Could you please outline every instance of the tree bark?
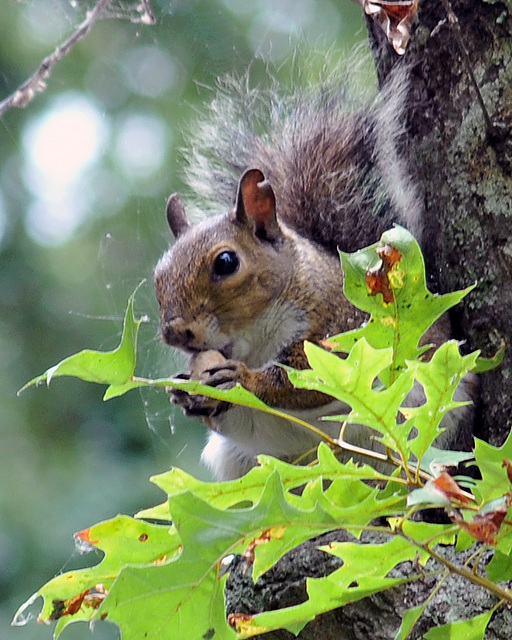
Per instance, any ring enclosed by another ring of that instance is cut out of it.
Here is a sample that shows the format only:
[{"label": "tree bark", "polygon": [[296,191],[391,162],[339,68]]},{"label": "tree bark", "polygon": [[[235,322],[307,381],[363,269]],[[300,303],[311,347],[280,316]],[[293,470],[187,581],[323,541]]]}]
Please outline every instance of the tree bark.
[{"label": "tree bark", "polygon": [[[500,446],[510,431],[512,404],[509,381],[512,376],[512,192],[512,5],[510,1],[452,0],[450,5],[457,19],[466,52],[480,90],[491,126],[482,111],[456,33],[457,25],[449,20],[445,3],[435,0],[422,0],[405,60],[411,65],[411,91],[408,105],[409,135],[407,147],[411,170],[424,200],[426,215],[424,250],[433,290],[446,293],[477,282],[478,286],[452,314],[454,336],[467,342],[467,350],[482,349],[485,356],[492,356],[503,339],[508,347],[504,363],[497,369],[481,376],[475,435]],[[285,557],[254,586],[242,565],[234,568],[228,582],[228,608],[232,611],[252,613],[296,604],[306,598],[305,577],[324,575],[334,569],[331,558],[316,550],[319,541],[310,541]],[[405,610],[423,602],[434,584],[417,582],[319,616],[300,633],[301,640],[348,640],[364,638],[387,640],[394,638]],[[443,586],[410,638],[421,638],[427,628],[455,620],[468,618],[491,608],[496,600],[484,591],[454,576]],[[379,28],[369,20],[370,39],[381,81],[398,61]],[[485,636],[489,640],[512,638],[512,613],[503,606],[492,619]],[[260,637],[281,640],[294,637],[285,630]],[[335,532],[326,538],[339,540],[340,532]]]},{"label": "tree bark", "polygon": [[[343,531],[335,531],[308,542],[287,554],[254,584],[251,577],[251,569],[241,561],[232,569],[226,588],[228,614],[234,612],[251,614],[266,610],[272,610],[299,604],[307,599],[305,577],[323,577],[340,566],[341,561],[319,550],[318,546],[350,539],[350,535]],[[393,640],[399,628],[405,611],[424,602],[436,585],[440,577],[430,577],[415,581],[398,588],[390,589],[365,599],[328,612],[308,623],[297,637],[302,640]],[[431,627],[459,620],[464,620],[490,610],[498,600],[481,588],[456,575],[452,575],[443,585],[429,604],[410,636],[410,640],[419,640]],[[493,617],[486,631],[485,640],[509,640],[512,636],[512,610],[502,606]],[[462,565],[476,549],[472,548],[458,554],[451,548],[444,551],[445,558]],[[258,640],[292,640],[295,636],[285,629],[254,637]],[[392,572],[393,577],[406,577],[417,570],[409,563],[403,563]],[[380,536],[362,535],[362,553],[366,542],[385,542],[387,538]],[[424,569],[426,573],[440,569],[434,561],[429,561]],[[484,565],[490,560],[492,553],[487,551],[479,566]]]},{"label": "tree bark", "polygon": [[[421,3],[417,26],[407,56],[413,66],[409,112],[410,134],[409,156],[411,170],[424,197],[426,217],[425,251],[427,270],[440,292],[454,291],[476,282],[478,286],[452,314],[454,337],[466,341],[468,350],[482,349],[483,355],[492,356],[504,339],[507,348],[505,360],[499,368],[481,376],[475,435],[500,446],[511,430],[512,398],[509,381],[512,374],[512,234],[512,34],[511,3],[468,0],[452,0],[451,6],[459,22],[461,35],[492,126],[488,127],[456,36],[456,25],[450,24],[442,2],[425,0]],[[383,76],[391,64],[389,47],[376,47],[378,69]],[[382,37],[372,28],[375,40]]]}]

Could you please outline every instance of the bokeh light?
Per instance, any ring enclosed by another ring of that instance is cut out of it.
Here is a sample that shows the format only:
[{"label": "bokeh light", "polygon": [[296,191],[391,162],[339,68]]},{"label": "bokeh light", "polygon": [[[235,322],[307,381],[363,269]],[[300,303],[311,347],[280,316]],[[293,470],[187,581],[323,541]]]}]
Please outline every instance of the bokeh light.
[{"label": "bokeh light", "polygon": [[78,94],[72,93],[59,96],[48,110],[28,125],[23,136],[26,164],[24,174],[25,184],[35,197],[26,217],[27,232],[37,243],[52,245],[64,242],[73,234],[89,212],[93,194],[83,188],[77,189],[86,171],[97,162],[108,140],[108,126],[105,119],[90,100]]}]

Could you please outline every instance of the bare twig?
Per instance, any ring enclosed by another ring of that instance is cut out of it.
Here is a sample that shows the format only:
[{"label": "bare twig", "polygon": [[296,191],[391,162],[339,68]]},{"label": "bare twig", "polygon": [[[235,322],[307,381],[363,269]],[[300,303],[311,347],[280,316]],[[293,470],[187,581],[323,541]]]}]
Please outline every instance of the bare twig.
[{"label": "bare twig", "polygon": [[476,573],[464,566],[462,567],[456,565],[443,556],[441,553],[424,543],[417,540],[407,534],[402,530],[397,528],[394,533],[401,536],[409,542],[410,544],[419,548],[436,560],[452,574],[456,574],[466,579],[470,582],[484,588],[501,600],[496,606],[496,608],[504,602],[512,603],[512,591],[499,585],[494,583],[489,579]]},{"label": "bare twig", "polygon": [[55,65],[63,59],[69,53],[76,43],[86,36],[107,6],[111,3],[112,0],[98,0],[97,4],[87,15],[85,19],[74,33],[69,38],[56,48],[54,52],[43,60],[34,74],[24,82],[10,95],[0,103],[0,117],[2,117],[7,110],[14,107],[23,108],[27,106],[33,99],[37,92],[45,91],[46,85],[46,81],[50,75]]}]

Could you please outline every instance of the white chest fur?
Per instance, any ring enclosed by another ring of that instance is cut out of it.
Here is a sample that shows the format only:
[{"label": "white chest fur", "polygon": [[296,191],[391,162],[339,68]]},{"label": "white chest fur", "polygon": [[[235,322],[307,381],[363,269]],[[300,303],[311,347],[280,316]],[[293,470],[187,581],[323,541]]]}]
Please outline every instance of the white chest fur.
[{"label": "white chest fur", "polygon": [[[254,466],[256,456],[261,453],[290,460],[316,447],[320,440],[318,435],[294,422],[265,413],[243,407],[234,407],[216,419],[215,431],[210,432],[207,444],[202,454],[202,460],[211,469],[217,480],[226,480],[238,477]],[[332,437],[337,437],[340,424],[331,422],[320,422],[318,418],[325,415],[343,414],[348,407],[334,400],[332,403],[313,409],[289,412],[304,421],[324,431]]]},{"label": "white chest fur", "polygon": [[233,358],[244,362],[251,368],[259,368],[268,363],[273,363],[283,348],[296,342],[306,335],[309,327],[303,312],[290,303],[276,303],[270,306],[256,318],[249,329],[240,331],[232,338]]}]

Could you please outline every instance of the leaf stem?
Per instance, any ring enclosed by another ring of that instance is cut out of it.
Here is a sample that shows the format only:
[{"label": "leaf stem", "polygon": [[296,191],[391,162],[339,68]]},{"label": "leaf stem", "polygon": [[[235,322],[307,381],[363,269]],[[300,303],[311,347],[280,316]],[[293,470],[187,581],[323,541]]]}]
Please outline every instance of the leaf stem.
[{"label": "leaf stem", "polygon": [[426,544],[415,540],[399,528],[395,530],[396,534],[401,536],[405,539],[412,545],[418,547],[429,555],[452,573],[456,574],[466,579],[470,582],[483,588],[490,592],[502,600],[512,603],[512,592],[508,589],[503,588],[477,573],[464,567],[460,567],[456,565]]},{"label": "leaf stem", "polygon": [[[262,403],[256,407],[240,400],[237,404],[265,412],[288,421],[293,422],[306,429],[314,433],[333,448],[337,448],[381,462],[388,462],[392,461],[389,456],[351,444],[340,438],[334,439],[322,430],[307,422],[293,415],[271,407]],[[157,386],[161,387],[172,386],[178,388],[183,388],[182,381],[178,381],[171,379],[151,379],[133,376],[132,381],[143,386]],[[205,387],[200,391],[193,392],[215,399],[225,400],[224,390],[219,390],[213,387],[207,388]]]}]

